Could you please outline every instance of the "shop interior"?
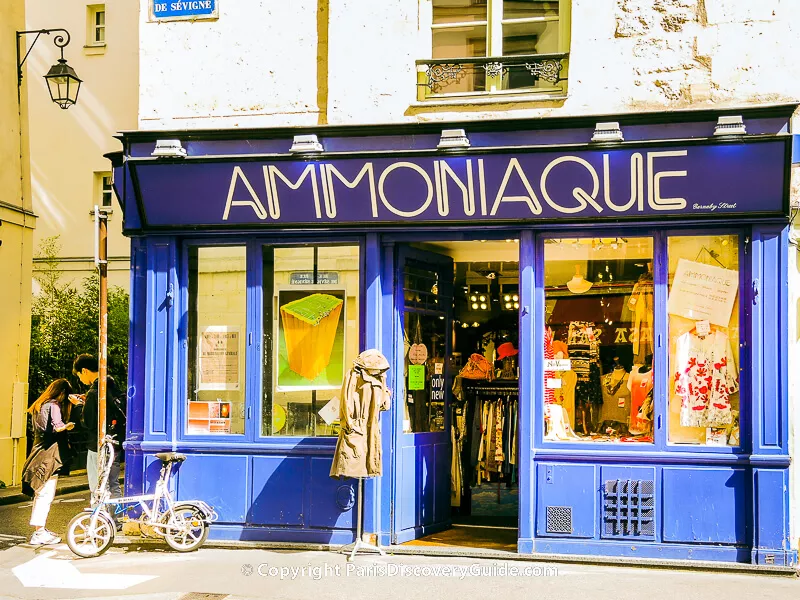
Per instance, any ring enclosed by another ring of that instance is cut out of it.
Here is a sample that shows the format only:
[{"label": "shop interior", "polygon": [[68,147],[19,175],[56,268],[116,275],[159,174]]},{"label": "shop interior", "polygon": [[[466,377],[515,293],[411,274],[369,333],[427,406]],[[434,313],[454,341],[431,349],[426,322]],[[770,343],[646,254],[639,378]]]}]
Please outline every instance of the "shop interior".
[{"label": "shop interior", "polygon": [[[415,545],[471,546],[516,551],[519,503],[518,490],[518,421],[519,245],[518,239],[414,244],[415,249],[451,258],[452,262],[443,269],[406,267],[405,296],[406,395],[404,427],[406,432],[444,432],[448,427],[452,449],[450,499],[453,524],[451,529],[408,542]],[[425,373],[416,385],[413,376],[415,369]],[[424,292],[435,291],[426,306]]]}]

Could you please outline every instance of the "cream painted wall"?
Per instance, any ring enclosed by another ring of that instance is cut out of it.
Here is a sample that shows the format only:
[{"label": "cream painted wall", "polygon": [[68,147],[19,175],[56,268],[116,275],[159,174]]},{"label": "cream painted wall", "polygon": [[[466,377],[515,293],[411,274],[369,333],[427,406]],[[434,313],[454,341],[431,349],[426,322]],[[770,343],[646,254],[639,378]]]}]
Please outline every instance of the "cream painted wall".
[{"label": "cream painted wall", "polygon": [[[800,2],[789,0],[573,0],[568,99],[561,101],[534,101],[484,105],[458,103],[443,107],[417,102],[415,60],[430,57],[430,0],[299,0],[289,3],[249,0],[220,3],[220,18],[215,21],[149,23],[146,0],[140,0],[141,84],[139,125],[145,129],[259,127],[324,123],[344,124],[498,117],[534,117],[550,115],[579,115],[709,106],[725,106],[784,101],[800,97],[800,62],[792,59],[800,53]],[[317,41],[322,43],[319,67]]]},{"label": "cream painted wall", "polygon": [[25,409],[27,405],[27,389],[30,330],[30,290],[32,241],[35,218],[31,211],[27,156],[28,151],[25,97],[25,86],[22,87],[22,104],[17,96],[16,31],[24,29],[24,0],[7,0],[0,4],[0,238],[0,281],[6,282],[0,293],[0,364],[0,479],[8,485],[19,483],[19,476],[25,457]]},{"label": "cream painted wall", "polygon": [[[83,81],[77,104],[65,111],[51,102],[43,76],[60,55],[49,37],[42,36],[28,60],[28,96],[30,115],[31,173],[34,211],[40,216],[35,236],[36,244],[45,237],[60,235],[65,280],[80,279],[94,272],[93,222],[89,213],[97,198],[94,172],[110,171],[110,162],[102,155],[122,148],[113,137],[119,130],[136,128],[138,105],[138,4],[129,0],[109,0],[106,4],[106,48],[87,48],[87,6],[95,2],[71,0],[27,0],[27,29],[62,26],[71,33],[71,41],[65,50],[65,57]],[[109,277],[111,285],[129,286],[129,242],[121,233],[121,212],[115,202],[114,212],[109,224]]]}]

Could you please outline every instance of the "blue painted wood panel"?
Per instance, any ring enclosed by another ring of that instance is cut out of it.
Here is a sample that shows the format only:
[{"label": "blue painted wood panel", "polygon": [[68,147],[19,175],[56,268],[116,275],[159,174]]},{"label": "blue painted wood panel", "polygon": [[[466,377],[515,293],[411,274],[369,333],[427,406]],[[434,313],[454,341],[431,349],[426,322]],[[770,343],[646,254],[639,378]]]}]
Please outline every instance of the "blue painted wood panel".
[{"label": "blue painted wood panel", "polygon": [[130,324],[128,368],[128,384],[127,440],[142,439],[145,429],[146,374],[147,370],[146,353],[147,327],[147,309],[148,305],[147,294],[147,250],[138,238],[131,241],[131,265]]},{"label": "blue painted wood panel", "polygon": [[177,478],[177,499],[202,499],[217,510],[220,523],[239,523],[244,522],[247,504],[248,456],[203,454],[205,455],[189,455],[186,461],[179,466]]},{"label": "blue painted wood panel", "polygon": [[397,516],[398,530],[404,530],[421,525],[421,498],[417,493],[418,486],[423,483],[418,479],[418,472],[421,480],[426,474],[420,468],[418,471],[419,464],[417,460],[417,449],[414,445],[399,447],[398,454],[398,477],[395,502],[395,509]]},{"label": "blue painted wood panel", "polygon": [[749,294],[752,313],[752,350],[753,358],[752,377],[753,431],[753,454],[784,454],[788,452],[788,358],[786,333],[788,325],[788,261],[787,228],[771,226],[755,226],[752,232],[752,289],[745,291]]},{"label": "blue painted wood panel", "polygon": [[357,509],[355,503],[357,499],[357,480],[351,479],[332,479],[329,475],[332,462],[332,457],[308,457],[308,461],[310,465],[310,480],[308,504],[308,517],[307,522],[309,527],[330,528],[353,528],[355,520],[354,515]]},{"label": "blue painted wood panel", "polygon": [[712,543],[745,545],[748,541],[747,526],[751,503],[746,469],[738,468],[664,467],[662,473],[663,499],[662,534],[664,542]]},{"label": "blue painted wood panel", "polygon": [[789,469],[753,469],[754,518],[755,534],[754,547],[758,549],[787,550],[791,548],[791,541],[789,537]]},{"label": "blue painted wood panel", "polygon": [[253,465],[252,472],[252,501],[247,513],[247,523],[258,525],[285,526],[303,526],[306,522],[304,511],[304,497],[306,493],[307,480],[305,476],[306,457],[273,456],[252,456]]},{"label": "blue painted wood panel", "polygon": [[[536,468],[537,502],[536,523],[536,536],[551,536],[581,538],[596,538],[596,524],[598,513],[598,485],[596,481],[596,465],[550,463],[537,463]],[[567,507],[571,509],[572,533],[549,532],[547,526],[547,507]]]},{"label": "blue painted wood panel", "polygon": [[148,253],[149,265],[148,299],[147,366],[145,386],[149,393],[148,398],[149,429],[147,438],[153,440],[166,440],[170,431],[170,416],[172,408],[172,399],[169,395],[171,388],[170,374],[173,367],[170,361],[170,341],[173,335],[172,306],[168,296],[172,282],[171,271],[174,265],[173,243],[160,241],[151,243]]}]

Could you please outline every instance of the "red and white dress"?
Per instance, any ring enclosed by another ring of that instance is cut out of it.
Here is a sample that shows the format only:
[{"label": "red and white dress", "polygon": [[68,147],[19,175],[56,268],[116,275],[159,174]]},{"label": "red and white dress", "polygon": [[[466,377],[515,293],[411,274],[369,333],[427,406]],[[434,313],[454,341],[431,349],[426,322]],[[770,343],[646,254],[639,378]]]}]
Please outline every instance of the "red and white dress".
[{"label": "red and white dress", "polygon": [[693,427],[725,427],[732,422],[730,396],[739,390],[739,376],[730,341],[727,335],[720,331],[715,331],[702,338],[690,332],[685,333],[678,338],[676,347],[675,392],[682,400],[680,421],[682,426]]}]

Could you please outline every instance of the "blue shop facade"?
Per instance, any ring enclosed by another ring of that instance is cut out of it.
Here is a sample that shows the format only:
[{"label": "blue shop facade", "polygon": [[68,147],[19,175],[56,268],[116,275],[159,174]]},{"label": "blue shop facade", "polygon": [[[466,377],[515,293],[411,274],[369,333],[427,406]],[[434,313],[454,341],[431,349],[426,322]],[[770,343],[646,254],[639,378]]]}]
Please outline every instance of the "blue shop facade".
[{"label": "blue shop facade", "polygon": [[[220,514],[211,538],[337,545],[354,541],[358,482],[328,476],[337,440],[341,378],[361,351],[378,348],[390,362],[391,409],[381,414],[383,474],[364,481],[364,529],[387,547],[467,528],[473,518],[497,525],[512,552],[704,560],[790,566],[798,561],[789,533],[788,278],[790,137],[786,132],[794,104],[729,111],[700,111],[576,118],[221,131],[126,132],[120,135],[124,150],[110,156],[126,234],[131,240],[131,320],[126,488],[131,494],[152,488],[159,475],[156,453],[173,449],[188,454],[175,479],[177,497],[202,498]],[[744,129],[718,127],[718,116],[742,115]],[[597,136],[597,122],[619,122],[619,133]],[[454,143],[443,130],[462,130]]]}]

